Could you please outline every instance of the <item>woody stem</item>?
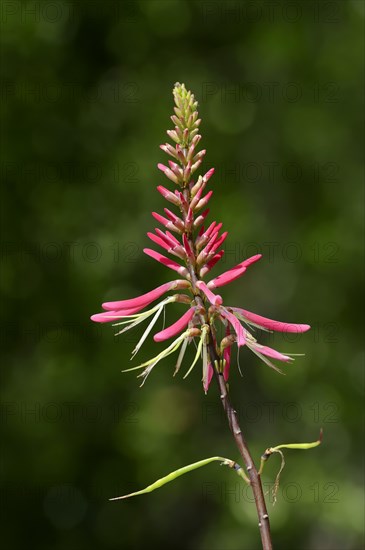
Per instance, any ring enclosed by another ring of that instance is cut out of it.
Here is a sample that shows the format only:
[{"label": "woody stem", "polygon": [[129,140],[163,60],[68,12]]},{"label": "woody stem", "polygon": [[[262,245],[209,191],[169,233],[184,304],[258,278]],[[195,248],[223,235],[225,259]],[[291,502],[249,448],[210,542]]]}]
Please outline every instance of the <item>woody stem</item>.
[{"label": "woody stem", "polygon": [[[233,435],[234,439],[245,465],[250,481],[254,497],[258,518],[258,526],[259,526],[263,550],[272,550],[272,545],[270,529],[270,524],[261,482],[260,476],[253,461],[248,447],[238,421],[237,414],[233,407],[229,398],[227,387],[222,373],[218,372],[214,369],[215,376],[219,389],[221,401],[228,420],[229,427]],[[212,365],[214,365],[214,361],[220,360],[211,341],[209,348],[209,352]]]},{"label": "woody stem", "polygon": [[[258,518],[258,524],[260,531],[262,546],[262,550],[272,550],[272,542],[271,538],[269,517],[267,511],[265,499],[262,488],[261,479],[250,453],[246,441],[239,424],[237,414],[229,399],[228,390],[222,372],[218,372],[214,367],[216,361],[221,360],[214,345],[213,338],[209,337],[209,355],[211,364],[213,368],[216,381],[219,389],[221,401],[228,420],[228,424],[246,468],[250,481],[254,497]],[[204,301],[200,292],[196,285],[198,278],[195,268],[188,258],[186,264],[189,271],[192,288],[195,298],[195,303],[199,306],[202,325],[207,323],[210,329],[210,334],[214,334],[214,327],[212,327],[207,314],[205,313]],[[195,253],[195,247],[191,235],[187,235],[190,247]],[[188,189],[184,189],[184,194],[186,201],[190,203],[190,194]],[[182,212],[183,219],[185,223],[186,214]]]}]

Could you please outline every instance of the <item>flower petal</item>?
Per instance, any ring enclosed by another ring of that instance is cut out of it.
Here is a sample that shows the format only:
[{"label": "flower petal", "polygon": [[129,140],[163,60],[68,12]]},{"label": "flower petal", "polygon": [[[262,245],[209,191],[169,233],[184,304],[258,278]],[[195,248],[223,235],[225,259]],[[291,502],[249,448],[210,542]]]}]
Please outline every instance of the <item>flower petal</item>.
[{"label": "flower petal", "polygon": [[189,282],[182,280],[175,280],[164,284],[138,297],[130,299],[119,301],[111,302],[107,302],[102,304],[103,309],[108,310],[114,311],[124,309],[137,308],[141,309],[162,296],[165,293],[171,290],[186,288],[189,286]]},{"label": "flower petal", "polygon": [[237,337],[237,346],[240,347],[245,345],[246,343],[246,338],[245,331],[241,324],[237,318],[236,316],[229,312],[224,308],[221,308],[220,312],[221,316],[227,319],[234,329],[235,332]]},{"label": "flower petal", "polygon": [[176,335],[184,329],[188,325],[189,321],[193,318],[195,311],[195,307],[192,307],[187,311],[174,323],[168,327],[161,331],[155,334],[153,338],[155,342],[160,342],[170,338]]},{"label": "flower petal", "polygon": [[221,296],[217,295],[212,292],[211,291],[203,281],[197,281],[196,285],[205,295],[211,304],[216,306],[220,306],[223,302]]},{"label": "flower petal", "polygon": [[214,371],[211,363],[209,363],[208,366],[207,376],[207,380],[203,382],[203,387],[206,395],[207,392],[213,377],[214,373]]},{"label": "flower petal", "polygon": [[123,317],[123,313],[120,311],[106,311],[108,312],[103,312],[92,315],[90,318],[92,321],[101,323],[112,322],[118,320]]},{"label": "flower petal", "polygon": [[143,251],[145,254],[151,257],[157,261],[173,270],[178,272],[181,275],[187,277],[189,274],[187,269],[176,262],[170,259],[151,249],[147,248],[143,249]]},{"label": "flower petal", "polygon": [[249,323],[253,323],[258,326],[266,329],[280,332],[293,333],[302,333],[308,331],[311,327],[307,324],[300,324],[286,323],[270,319],[248,311],[240,308],[231,308],[241,314]]},{"label": "flower petal", "polygon": [[226,285],[238,278],[242,276],[246,272],[246,267],[242,267],[239,269],[233,269],[223,273],[207,283],[208,288],[213,289]]},{"label": "flower petal", "polygon": [[260,254],[258,254],[252,257],[251,257],[225,272],[221,274],[207,283],[207,286],[212,289],[214,289],[227,284],[242,276],[245,272],[248,266],[255,262],[259,260],[263,256]]},{"label": "flower petal", "polygon": [[250,343],[250,346],[263,355],[281,361],[288,361],[292,360],[292,358],[277,351],[267,346],[261,345],[257,343]]},{"label": "flower petal", "polygon": [[[227,346],[223,351],[223,359],[226,361],[223,372],[224,380],[227,381],[229,377],[231,358],[231,346]],[[227,337],[231,334],[229,326],[229,324],[226,328],[226,332],[225,336]]]}]

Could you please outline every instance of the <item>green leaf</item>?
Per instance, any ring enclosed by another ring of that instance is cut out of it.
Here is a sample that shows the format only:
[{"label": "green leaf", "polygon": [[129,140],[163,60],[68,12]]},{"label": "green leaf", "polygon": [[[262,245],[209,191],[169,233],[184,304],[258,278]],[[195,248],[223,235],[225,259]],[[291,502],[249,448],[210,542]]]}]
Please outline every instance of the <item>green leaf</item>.
[{"label": "green leaf", "polygon": [[220,461],[224,465],[234,468],[235,462],[228,459],[222,457],[216,456],[199,461],[176,470],[175,471],[160,479],[159,479],[154,483],[146,487],[145,489],[126,495],[109,499],[110,501],[129,498],[135,496],[149,493],[157,489],[183,475],[194,470],[204,466],[214,461]]},{"label": "green leaf", "polygon": [[319,438],[317,441],[310,443],[300,443],[282,444],[277,446],[270,449],[272,452],[276,452],[278,450],[282,448],[293,449],[310,449],[318,446],[321,444],[323,436],[323,431],[321,428]]}]

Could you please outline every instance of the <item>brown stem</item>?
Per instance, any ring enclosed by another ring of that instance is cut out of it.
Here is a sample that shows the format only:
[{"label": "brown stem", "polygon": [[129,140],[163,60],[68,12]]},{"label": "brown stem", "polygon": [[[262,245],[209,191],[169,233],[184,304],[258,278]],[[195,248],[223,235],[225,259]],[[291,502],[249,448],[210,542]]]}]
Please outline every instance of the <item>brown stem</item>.
[{"label": "brown stem", "polygon": [[[209,339],[209,354],[211,363],[219,389],[221,401],[228,420],[229,427],[232,433],[240,454],[244,462],[250,481],[254,497],[258,518],[258,526],[259,526],[263,550],[272,550],[272,542],[271,538],[269,517],[268,515],[260,477],[252,458],[238,421],[237,414],[230,401],[226,384],[222,372],[219,372],[214,368],[215,362],[220,360],[212,336]],[[196,285],[198,278],[195,268],[187,257],[186,263],[190,276],[192,289],[194,294],[195,303],[200,307],[200,315],[202,324],[207,324],[210,328],[210,335],[214,334],[214,328],[209,321],[208,315],[204,313],[205,309],[204,300],[199,290]],[[195,245],[190,234],[186,234],[191,248],[195,253]],[[188,189],[184,189],[184,195],[188,204],[190,201],[190,194]],[[185,223],[186,212],[182,211],[182,216]]]},{"label": "brown stem", "polygon": [[[250,453],[246,441],[239,424],[236,411],[234,409],[229,398],[226,384],[222,373],[219,373],[214,369],[216,379],[218,386],[223,407],[226,414],[229,426],[232,433],[241,456],[243,459],[250,481],[254,497],[258,518],[258,527],[259,525],[263,550],[272,550],[272,542],[271,538],[269,517],[268,515],[260,477]],[[210,357],[212,365],[219,359],[213,344],[211,341],[209,348]]]}]

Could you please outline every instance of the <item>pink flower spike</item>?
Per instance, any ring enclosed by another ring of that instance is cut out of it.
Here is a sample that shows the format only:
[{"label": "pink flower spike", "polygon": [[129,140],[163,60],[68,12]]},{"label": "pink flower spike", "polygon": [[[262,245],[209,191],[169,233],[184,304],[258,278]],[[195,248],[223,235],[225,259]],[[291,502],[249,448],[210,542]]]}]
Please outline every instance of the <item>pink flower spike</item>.
[{"label": "pink flower spike", "polygon": [[162,296],[162,295],[171,290],[186,288],[189,286],[189,282],[182,280],[176,280],[165,283],[154,289],[142,295],[135,298],[120,301],[108,302],[102,304],[103,309],[108,310],[113,310],[113,311],[132,308],[137,308],[141,305],[141,309]]},{"label": "pink flower spike", "polygon": [[229,322],[232,326],[233,327],[237,337],[237,346],[240,347],[245,345],[246,343],[246,338],[244,329],[239,321],[236,316],[229,312],[225,309],[221,309],[220,313],[222,317],[223,317],[229,321]]},{"label": "pink flower spike", "polygon": [[208,366],[207,379],[203,384],[203,386],[205,394],[207,394],[208,390],[214,374],[214,371],[211,363],[209,363]]},{"label": "pink flower spike", "polygon": [[186,311],[184,315],[174,323],[165,329],[156,334],[155,334],[153,338],[155,342],[161,342],[165,340],[173,337],[180,333],[188,324],[193,317],[195,313],[195,307],[193,307]]},{"label": "pink flower spike", "polygon": [[215,306],[220,306],[223,302],[222,298],[218,295],[216,295],[210,291],[210,290],[207,286],[203,281],[197,281],[196,285],[205,295],[211,304]]},{"label": "pink flower spike", "polygon": [[248,311],[240,308],[231,308],[241,314],[249,323],[251,322],[257,326],[265,328],[269,330],[288,333],[302,333],[308,331],[311,327],[307,324],[300,324],[286,323],[270,319],[254,313]]},{"label": "pink flower spike", "polygon": [[180,202],[177,196],[173,193],[164,187],[160,185],[161,186],[157,186],[157,189],[162,196],[167,200],[177,206],[179,206]]},{"label": "pink flower spike", "polygon": [[174,261],[166,257],[151,249],[147,248],[146,248],[142,250],[145,254],[151,257],[157,261],[173,270],[178,272],[181,276],[185,277],[189,277],[189,274],[187,269]]}]

